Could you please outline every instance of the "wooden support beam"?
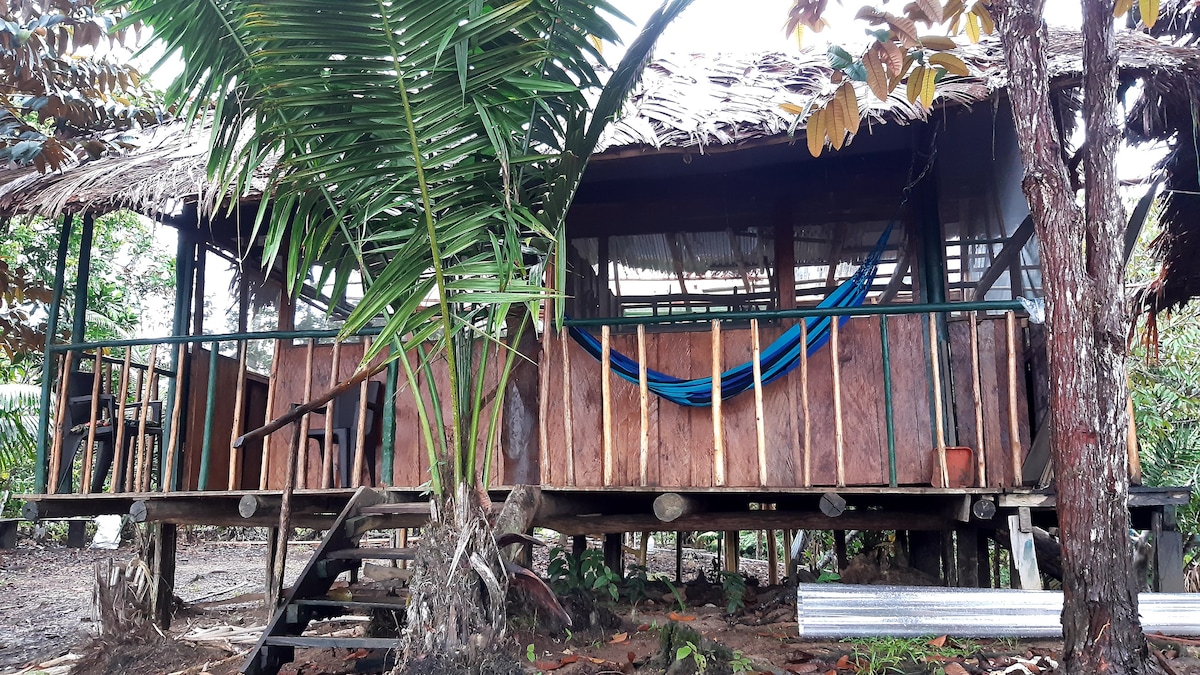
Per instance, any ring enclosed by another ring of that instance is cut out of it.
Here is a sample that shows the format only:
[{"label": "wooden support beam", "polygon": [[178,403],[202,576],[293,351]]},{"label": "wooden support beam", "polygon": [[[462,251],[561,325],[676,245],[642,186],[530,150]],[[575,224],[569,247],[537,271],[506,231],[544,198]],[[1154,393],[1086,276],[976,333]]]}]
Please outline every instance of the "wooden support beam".
[{"label": "wooden support beam", "polygon": [[93,372],[88,432],[81,474],[81,492],[88,495],[91,491],[91,486],[96,430],[100,422],[98,415],[102,374],[103,347],[96,350],[96,357],[93,362]]},{"label": "wooden support beam", "polygon": [[[290,486],[285,485],[284,490],[289,491],[296,486],[306,487],[307,481],[307,458],[308,432],[310,428],[310,416],[306,414],[300,417],[296,433],[297,437],[292,444],[296,447],[288,449],[293,462],[300,466],[293,467],[296,471],[295,483]],[[311,403],[312,393],[315,347],[315,340],[311,338],[307,340],[305,356],[305,366],[303,384],[303,403]],[[331,439],[326,438],[326,446],[330,444]]]},{"label": "wooden support beam", "polygon": [[766,530],[767,547],[768,569],[768,584],[773,587],[779,583],[778,547],[775,530]]},{"label": "wooden support beam", "polygon": [[603,550],[605,565],[619,576],[623,578],[623,533],[605,533],[603,540]]},{"label": "wooden support beam", "polygon": [[979,559],[979,530],[971,527],[962,527],[955,530],[955,546],[957,569],[957,580],[959,586],[968,587],[979,587],[981,583]]},{"label": "wooden support beam", "polygon": [[[321,467],[321,474],[320,483],[321,487],[327,489],[333,485],[334,431],[334,410],[335,412],[336,398],[325,404]],[[331,364],[327,387],[332,388],[337,384],[339,375],[341,340],[335,340],[331,350]],[[304,439],[305,451],[300,454],[303,462],[307,452],[307,438]]]},{"label": "wooden support beam", "polygon": [[[639,324],[636,329],[639,376],[639,419],[640,423],[639,446],[639,485],[648,486],[648,471],[650,447],[649,438],[649,399],[647,373],[648,373],[645,325]],[[570,428],[566,432],[570,434]]]},{"label": "wooden support beam", "polygon": [[1011,468],[1013,475],[1013,486],[1020,486],[1022,481],[1021,443],[1019,432],[1019,421],[1016,379],[1017,375],[1016,356],[1016,328],[1015,313],[1011,310],[1005,313],[1008,382],[1009,438],[1010,446]]},{"label": "wooden support beam", "polygon": [[152,527],[154,547],[151,569],[152,589],[150,594],[151,612],[157,625],[164,630],[171,626],[176,570],[177,536],[177,526],[170,523],[157,523]]},{"label": "wooden support beam", "polygon": [[603,325],[601,329],[601,339],[602,347],[601,360],[602,374],[601,383],[602,405],[602,453],[603,485],[610,486],[614,484],[615,480],[614,458],[613,451],[611,367],[611,331],[609,325]]},{"label": "wooden support beam", "polygon": [[846,531],[841,529],[833,531],[835,555],[837,562],[838,570],[842,571],[846,569],[849,563]]},{"label": "wooden support beam", "polygon": [[760,338],[759,324],[757,318],[750,321],[751,335],[753,385],[754,391],[756,440],[759,486],[765,486],[769,484],[765,434],[765,420],[762,377]]},{"label": "wooden support beam", "polygon": [[941,538],[940,531],[917,531],[912,528],[908,528],[909,555],[910,565],[916,569],[934,578],[942,579],[941,565]]},{"label": "wooden support beam", "polygon": [[[180,424],[185,393],[182,384],[185,380],[187,348],[185,344],[180,343],[177,347],[175,382],[175,394],[172,400],[172,409],[170,413],[171,427],[167,448],[162,480],[160,481],[164,492],[175,490],[174,477],[180,434]],[[264,457],[264,471],[266,466]],[[264,455],[266,451],[264,443]]]},{"label": "wooden support beam", "polygon": [[846,511],[847,505],[847,501],[840,495],[835,492],[826,492],[820,499],[819,507],[822,513],[831,518],[835,518],[839,517]]},{"label": "wooden support beam", "polygon": [[722,570],[725,572],[731,572],[735,573],[739,570],[740,556],[740,532],[736,530],[725,530],[723,533],[723,561]]},{"label": "wooden support beam", "polygon": [[990,266],[976,284],[973,293],[973,299],[983,299],[1001,275],[1015,263],[1019,261],[1020,252],[1030,240],[1034,233],[1033,216],[1027,216],[1010,238]]},{"label": "wooden support beam", "polygon": [[[568,335],[565,330],[560,336],[562,377],[563,410],[564,432],[564,441],[567,463],[567,486],[576,486],[574,445],[573,444],[573,433],[574,427],[573,420],[570,352]],[[607,268],[602,266],[605,270],[605,279],[607,279]],[[607,251],[607,238],[604,238],[605,247]],[[603,287],[607,290],[607,281]]]},{"label": "wooden support beam", "polygon": [[703,512],[705,509],[702,501],[696,498],[671,492],[660,495],[654,500],[653,511],[656,517],[663,522],[672,522],[683,516]]},{"label": "wooden support beam", "polygon": [[[359,385],[358,412],[355,433],[355,451],[352,461],[351,486],[356,487],[363,485],[363,476],[365,463],[366,441],[366,424],[368,407],[369,385],[368,378],[363,378]],[[371,337],[366,337],[363,342],[364,354],[370,351],[371,345]],[[329,438],[327,437],[326,442],[328,447]],[[332,404],[335,398],[328,403]],[[374,473],[373,467],[370,473]]]},{"label": "wooden support beam", "polygon": [[[244,340],[239,341],[238,369],[235,393],[234,413],[233,418],[229,454],[229,467],[227,489],[234,490],[240,487],[241,475],[241,462],[242,456],[241,449],[234,446],[233,441],[242,434],[244,425],[243,412],[245,406],[248,341]],[[240,309],[239,316],[243,315]],[[244,289],[244,285],[240,288]]]},{"label": "wooden support beam", "polygon": [[128,397],[129,374],[131,369],[132,347],[126,347],[121,370],[120,381],[116,397],[117,405],[116,418],[114,422],[114,454],[113,473],[109,492],[114,493],[124,490],[123,479],[125,471],[125,465],[128,461],[123,451],[126,431],[124,422]]},{"label": "wooden support beam", "polygon": [[[850,529],[876,531],[905,529],[916,530],[940,530],[953,527],[952,521],[942,515],[923,512],[879,510],[851,510],[834,519],[814,511],[747,511],[706,512],[684,515],[671,522],[672,529],[684,532],[767,529],[806,529],[821,530]],[[651,513],[635,513],[588,516],[576,516],[538,517],[533,524],[567,535],[599,534],[657,530],[664,523]]]},{"label": "wooden support beam", "polygon": [[982,487],[987,487],[986,466],[986,457],[981,382],[981,375],[979,363],[978,325],[976,312],[969,312],[971,374],[972,378],[972,401],[974,413],[976,433],[975,444],[975,455],[977,462],[976,470],[978,485]]},{"label": "wooden support beam", "polygon": [[[846,479],[844,449],[844,437],[842,411],[840,369],[839,342],[839,317],[830,317],[830,325],[829,343],[832,374],[834,425],[834,438],[836,458],[836,485],[842,487],[846,485]],[[805,419],[807,423],[808,416],[806,411]]]},{"label": "wooden support beam", "polygon": [[725,451],[722,410],[722,384],[721,379],[722,367],[721,322],[715,319],[711,321],[712,383],[712,414],[714,449],[713,485],[722,486],[726,485]]},{"label": "wooden support beam", "polygon": [[949,486],[949,481],[946,452],[944,412],[942,392],[942,376],[940,364],[940,351],[938,341],[937,315],[931,312],[928,316],[929,347],[930,363],[934,402],[934,429],[938,466],[941,486]]}]

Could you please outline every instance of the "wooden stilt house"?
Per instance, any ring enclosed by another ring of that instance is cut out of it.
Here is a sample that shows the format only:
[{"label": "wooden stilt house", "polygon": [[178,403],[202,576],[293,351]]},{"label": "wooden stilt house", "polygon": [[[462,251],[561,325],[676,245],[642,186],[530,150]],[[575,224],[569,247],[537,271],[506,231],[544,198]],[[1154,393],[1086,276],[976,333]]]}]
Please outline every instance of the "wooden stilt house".
[{"label": "wooden stilt house", "polygon": [[[555,328],[551,306],[538,337],[518,347],[532,359],[518,366],[501,398],[503,432],[489,455],[493,490],[537,484],[546,496],[535,523],[571,536],[607,535],[614,565],[619,564],[619,534],[660,530],[895,530],[905,534],[921,565],[950,584],[994,584],[980,554],[1001,530],[1003,543],[1054,523],[1054,482],[1048,468],[1046,354],[1040,317],[1041,271],[997,44],[965,49],[973,76],[946,79],[932,111],[909,103],[899,93],[882,103],[859,92],[865,118],[852,144],[814,159],[804,145],[805,121],[787,111],[823,96],[828,76],[823,55],[689,56],[657,60],[590,167],[567,224],[565,329]],[[221,258],[257,271],[263,245],[248,234],[260,197],[249,193],[232,212],[211,212],[203,176],[203,140],[180,133],[151,136],[138,153],[92,161],[56,175],[11,170],[0,188],[0,210],[61,217],[63,233],[82,227],[84,246],[78,271],[65,270],[66,248],[61,248],[51,326],[59,315],[64,275],[86,288],[88,243],[95,214],[130,207],[178,231],[177,291],[171,335],[48,347],[36,494],[26,495],[28,517],[45,518],[132,512],[139,519],[171,524],[269,525],[277,520],[290,431],[235,450],[230,441],[344,379],[357,367],[369,336],[334,344],[335,329],[297,329],[295,307],[312,303],[336,318],[352,300],[314,283],[293,299],[281,294],[275,272],[239,275],[236,330],[218,334],[204,310],[205,288]],[[385,488],[395,502],[420,502],[428,464],[415,430],[415,410],[394,365],[302,422],[294,522],[327,528],[358,486]],[[1130,133],[1190,148],[1193,130],[1172,83],[1200,63],[1200,54],[1127,34],[1121,52],[1124,77],[1147,82],[1148,97]],[[1171,540],[1172,508],[1188,500],[1187,489],[1133,489],[1134,524]],[[1066,111],[1080,67],[1078,35],[1057,35],[1051,67]],[[251,331],[251,296],[274,299],[276,325]],[[1176,588],[1181,564],[1168,545],[1159,560],[1160,588]],[[1179,189],[1168,231],[1182,234],[1196,225]],[[1167,185],[1195,185],[1195,163],[1176,158]],[[1155,297],[1178,303],[1196,290],[1165,277]],[[1187,256],[1188,240],[1179,238],[1170,255]]]}]

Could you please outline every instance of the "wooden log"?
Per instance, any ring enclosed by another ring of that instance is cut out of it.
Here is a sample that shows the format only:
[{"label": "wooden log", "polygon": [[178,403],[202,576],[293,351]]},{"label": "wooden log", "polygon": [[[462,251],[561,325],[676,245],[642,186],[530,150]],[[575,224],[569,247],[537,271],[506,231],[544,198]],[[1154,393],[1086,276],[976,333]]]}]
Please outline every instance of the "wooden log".
[{"label": "wooden log", "polygon": [[171,419],[171,428],[164,465],[164,474],[161,482],[164,493],[173,490],[173,478],[179,438],[179,430],[184,396],[183,385],[186,367],[187,347],[181,342],[177,347],[175,382],[175,395],[172,402]]},{"label": "wooden log", "polygon": [[739,568],[740,556],[740,532],[736,530],[725,530],[723,533],[723,563],[722,570],[726,572],[737,572]]},{"label": "wooden log", "polygon": [[567,486],[576,486],[574,446],[573,441],[573,428],[572,391],[570,373],[571,367],[569,342],[565,331],[560,338],[561,354],[564,432],[564,445],[567,457]]},{"label": "wooden log", "polygon": [[1143,484],[1140,456],[1138,449],[1137,432],[1134,405],[1131,393],[1127,399],[1127,410],[1128,428],[1126,438],[1130,480],[1132,485],[1139,485]]},{"label": "wooden log", "polygon": [[[306,414],[299,417],[298,440],[293,460],[298,463],[295,485],[307,487],[307,439],[311,421],[310,416]],[[316,340],[309,338],[306,345],[303,393],[302,397],[305,404],[311,402],[312,392],[315,348]],[[326,439],[326,445],[329,445],[330,439]],[[285,539],[287,533],[283,532]]]},{"label": "wooden log", "polygon": [[[297,477],[297,456],[304,438],[304,417],[293,426],[293,434],[288,450],[284,485],[281,498],[278,531],[271,582],[267,587],[272,591],[268,594],[269,606],[274,607],[278,605],[280,591],[284,585],[286,565],[287,545],[291,529],[291,501]],[[309,339],[308,368],[306,383],[306,389],[311,389],[311,360],[313,340]]]},{"label": "wooden log", "polygon": [[229,452],[229,467],[227,489],[234,490],[239,487],[241,475],[241,452],[239,448],[233,446],[233,442],[242,432],[244,424],[243,419],[243,410],[245,403],[245,395],[247,362],[248,342],[243,340],[239,342],[238,371],[236,384],[234,410]]},{"label": "wooden log", "polygon": [[649,400],[647,374],[647,355],[645,325],[639,324],[636,329],[639,372],[639,410],[640,414],[639,475],[639,484],[644,487],[648,485],[649,441]]},{"label": "wooden log", "polygon": [[977,462],[977,486],[987,486],[986,471],[986,457],[982,397],[981,376],[979,362],[979,348],[977,316],[975,312],[969,312],[969,338],[972,382],[972,401],[975,420],[976,440],[975,454]]},{"label": "wooden log", "polygon": [[778,547],[775,530],[766,530],[767,546],[768,570],[768,584],[773,587],[779,583],[778,554]]},{"label": "wooden log", "polygon": [[803,485],[809,488],[812,484],[811,468],[812,464],[811,449],[811,422],[809,401],[807,340],[807,319],[801,319],[800,324],[800,367],[801,410],[803,421],[802,448],[803,456]]},{"label": "wooden log", "polygon": [[[523,534],[531,531],[533,521],[541,507],[542,494],[540,488],[536,486],[521,485],[513,487],[496,517],[494,531],[497,539],[507,534]],[[501,553],[506,560],[515,562],[525,549],[521,546],[509,545]]]},{"label": "wooden log", "polygon": [[[366,443],[366,422],[368,406],[369,383],[367,378],[363,378],[359,386],[359,405],[356,429],[356,440],[355,453],[353,458],[352,485],[357,487],[362,485],[365,461]],[[371,338],[367,337],[363,340],[364,354],[370,350]]]},{"label": "wooden log", "polygon": [[623,533],[605,533],[603,540],[603,550],[605,565],[619,576],[623,576]]},{"label": "wooden log", "polygon": [[971,512],[974,517],[981,520],[989,520],[993,518],[997,510],[995,502],[989,499],[977,499],[972,503]]},{"label": "wooden log", "polygon": [[92,467],[94,455],[94,447],[96,431],[100,421],[98,417],[102,372],[103,348],[98,348],[93,364],[93,381],[92,385],[88,432],[81,475],[81,492],[86,495],[91,492]]},{"label": "wooden log", "polygon": [[[327,489],[332,486],[333,470],[334,418],[334,412],[336,404],[336,399],[328,402],[325,407],[324,420],[324,429],[323,450],[321,460],[321,487]],[[331,389],[337,384],[339,373],[341,341],[335,340],[331,350],[332,354],[328,385]],[[307,448],[307,437],[304,442]]]},{"label": "wooden log", "polygon": [[[717,531],[743,529],[761,529],[864,530],[875,531],[898,530],[940,531],[953,526],[953,521],[938,513],[884,510],[852,510],[835,519],[814,511],[746,511],[706,512],[684,515],[671,523],[672,529],[683,532]],[[536,518],[534,525],[551,529],[568,536],[645,531],[653,531],[661,528],[663,522],[652,513],[633,513],[598,516],[576,516],[566,515],[553,518]]]},{"label": "wooden log", "polygon": [[176,569],[177,535],[177,525],[169,523],[157,523],[152,529],[154,542],[151,569],[152,586],[150,596],[150,604],[151,612],[157,625],[164,630],[169,628],[173,612]]},{"label": "wooden log", "polygon": [[720,321],[715,319],[711,321],[712,331],[712,413],[714,448],[713,480],[715,486],[724,486],[726,482],[726,467],[722,409],[722,384],[721,380],[722,364],[721,325]]},{"label": "wooden log", "polygon": [[834,435],[836,459],[836,485],[842,487],[846,485],[846,479],[844,449],[844,437],[842,413],[840,367],[838,328],[839,317],[830,317],[830,335],[829,342],[832,373],[833,406],[834,412]]},{"label": "wooden log", "polygon": [[49,492],[52,494],[57,492],[59,475],[61,468],[63,438],[68,429],[63,428],[66,417],[66,410],[68,383],[75,352],[67,351],[61,372],[57,406],[54,437],[51,452],[49,483]]},{"label": "wooden log", "polygon": [[752,367],[755,404],[756,443],[759,479],[759,485],[765,487],[768,483],[768,469],[766,452],[764,407],[761,365],[760,334],[758,319],[752,319],[750,324],[751,334]]},{"label": "wooden log", "polygon": [[148,364],[148,372],[145,378],[145,388],[142,392],[138,421],[137,456],[138,463],[136,484],[139,491],[148,491],[150,480],[150,454],[146,448],[146,427],[148,419],[149,405],[152,391],[156,392],[157,376],[155,372],[158,344],[152,344]]},{"label": "wooden log", "polygon": [[[265,425],[270,422],[274,413],[273,408],[278,389],[278,369],[281,358],[281,340],[275,340],[274,343],[272,363],[269,377],[265,417],[263,421]],[[270,454],[270,443],[264,438],[261,450],[259,485],[260,490],[267,489],[269,482]],[[234,441],[235,447],[240,447],[239,438]]]},{"label": "wooden log", "polygon": [[696,498],[672,492],[660,495],[653,501],[653,512],[658,519],[664,522],[672,522],[685,515],[704,512],[703,502]]},{"label": "wooden log", "polygon": [[937,315],[931,312],[928,316],[929,342],[929,349],[934,400],[934,430],[939,472],[942,486],[949,486],[949,479],[947,463],[941,374],[937,324]]},{"label": "wooden log", "polygon": [[611,360],[611,345],[610,326],[604,325],[601,329],[602,352],[601,356],[602,376],[601,386],[602,400],[602,420],[603,482],[604,486],[610,486],[614,484],[613,432],[612,423]]},{"label": "wooden log", "polygon": [[1010,453],[1013,476],[1013,485],[1019,487],[1022,483],[1022,470],[1017,393],[1016,340],[1016,327],[1015,314],[1012,310],[1005,312],[1007,350],[1009,431]]},{"label": "wooden log", "polygon": [[839,517],[846,511],[847,505],[847,501],[840,495],[835,492],[827,492],[821,496],[819,507],[822,513],[831,518]]},{"label": "wooden log", "polygon": [[124,481],[125,465],[128,461],[123,451],[125,438],[125,418],[130,367],[131,368],[132,347],[126,347],[125,353],[122,364],[120,380],[117,395],[117,405],[116,418],[114,422],[114,451],[113,476],[110,486],[110,493],[117,493],[119,487],[124,487]]}]

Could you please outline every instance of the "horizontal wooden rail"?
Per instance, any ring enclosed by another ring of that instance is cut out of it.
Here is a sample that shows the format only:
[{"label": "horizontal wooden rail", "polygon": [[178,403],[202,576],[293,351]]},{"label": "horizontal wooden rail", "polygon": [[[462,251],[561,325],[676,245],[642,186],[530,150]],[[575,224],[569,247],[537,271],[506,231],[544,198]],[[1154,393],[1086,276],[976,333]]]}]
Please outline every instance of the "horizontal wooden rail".
[{"label": "horizontal wooden rail", "polygon": [[[286,339],[328,339],[340,337],[365,336],[374,336],[380,334],[381,328],[367,328],[350,335],[343,335],[341,331],[331,330],[271,331],[196,335],[186,335],[125,339],[51,345],[48,350],[52,353],[118,347],[189,343],[220,342],[235,342],[245,340]],[[164,371],[168,376],[170,371]]]},{"label": "horizontal wooden rail", "polygon": [[753,312],[700,312],[655,316],[567,319],[563,323],[568,326],[579,327],[667,324],[694,322],[767,320],[835,316],[893,315],[985,311],[1023,311],[1023,305],[1018,301],[976,301],[957,303],[931,303],[896,305],[866,305],[851,307],[810,308]]}]

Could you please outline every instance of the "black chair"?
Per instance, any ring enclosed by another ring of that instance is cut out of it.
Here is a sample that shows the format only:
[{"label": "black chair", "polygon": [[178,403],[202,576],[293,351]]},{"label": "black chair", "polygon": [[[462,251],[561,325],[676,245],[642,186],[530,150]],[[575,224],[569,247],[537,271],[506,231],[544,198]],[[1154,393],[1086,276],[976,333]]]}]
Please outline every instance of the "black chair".
[{"label": "black chair", "polygon": [[[117,467],[118,475],[114,476],[114,481],[120,481],[123,491],[133,491],[134,486],[124,484],[127,464],[135,458],[140,422],[141,400],[126,404],[125,412],[122,460]],[[148,401],[147,406],[147,413],[144,433],[149,439],[147,447],[151,455],[150,468],[152,477],[154,474],[155,460],[159,457],[163,444],[162,401]]]},{"label": "black chair", "polygon": [[[87,372],[72,372],[67,374],[65,416],[60,425],[63,434],[62,453],[56,492],[62,494],[73,492],[74,463],[80,448],[86,441],[93,423],[91,417],[94,374]],[[112,463],[114,450],[114,418],[113,395],[101,394],[96,404],[95,438],[97,450],[94,456],[90,485],[92,492],[101,492],[107,472]]]},{"label": "black chair", "polygon": [[[338,450],[338,467],[337,472],[341,487],[351,487],[351,473],[356,452],[358,420],[360,404],[360,387],[355,387],[334,399],[332,436]],[[369,473],[371,486],[375,484],[375,450],[378,440],[374,431],[376,416],[382,409],[380,398],[382,391],[382,383],[377,381],[367,381],[367,403],[365,417],[365,430],[364,463]],[[310,428],[306,440],[316,440],[320,456],[324,457],[325,431],[323,423],[319,428]],[[321,408],[316,412],[323,412],[328,408]]]}]

